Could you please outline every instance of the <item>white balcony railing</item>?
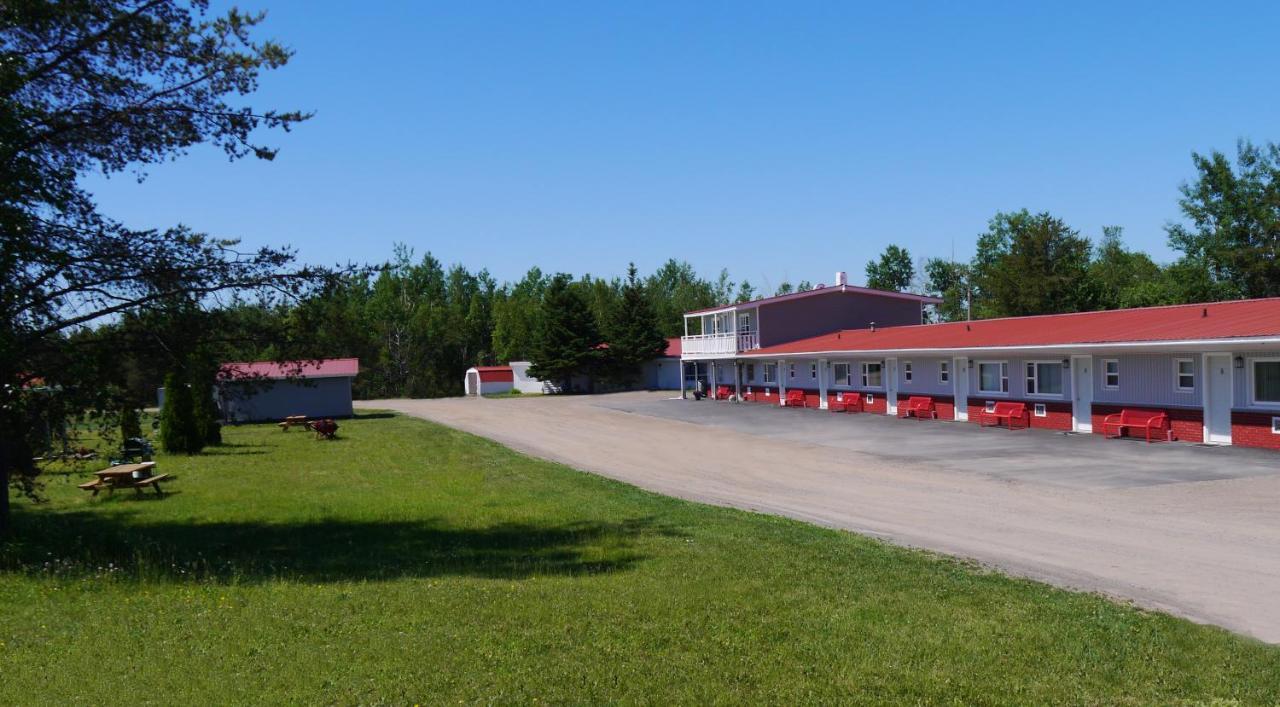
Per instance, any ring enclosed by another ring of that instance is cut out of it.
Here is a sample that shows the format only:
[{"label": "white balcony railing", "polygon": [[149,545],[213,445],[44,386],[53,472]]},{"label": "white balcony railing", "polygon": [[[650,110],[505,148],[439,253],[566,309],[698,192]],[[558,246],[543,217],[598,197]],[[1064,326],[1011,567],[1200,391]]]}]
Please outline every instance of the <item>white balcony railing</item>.
[{"label": "white balcony railing", "polygon": [[759,348],[758,332],[742,332],[737,334],[690,335],[682,337],[682,352],[686,355],[731,355],[739,352]]}]

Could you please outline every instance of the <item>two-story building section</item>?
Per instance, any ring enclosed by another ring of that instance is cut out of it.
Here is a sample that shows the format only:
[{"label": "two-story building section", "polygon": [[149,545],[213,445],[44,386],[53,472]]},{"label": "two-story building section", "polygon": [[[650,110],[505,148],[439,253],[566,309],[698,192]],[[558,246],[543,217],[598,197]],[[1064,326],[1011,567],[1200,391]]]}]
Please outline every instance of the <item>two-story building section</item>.
[{"label": "two-story building section", "polygon": [[848,285],[845,272],[837,272],[834,286],[818,285],[815,289],[694,311],[684,314],[684,335],[681,339],[681,357],[684,364],[682,395],[689,384],[731,383],[736,386],[777,382],[763,379],[764,371],[742,363],[741,356],[757,350],[840,330],[922,324],[926,305],[941,303],[938,298],[908,293],[892,292]]}]

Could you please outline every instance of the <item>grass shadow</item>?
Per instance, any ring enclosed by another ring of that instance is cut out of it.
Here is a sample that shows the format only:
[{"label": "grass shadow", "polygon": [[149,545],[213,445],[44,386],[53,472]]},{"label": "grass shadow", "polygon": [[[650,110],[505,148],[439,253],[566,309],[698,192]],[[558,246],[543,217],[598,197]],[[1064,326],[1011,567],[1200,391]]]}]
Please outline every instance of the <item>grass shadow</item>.
[{"label": "grass shadow", "polygon": [[461,576],[512,579],[551,575],[580,575],[628,570],[645,557],[635,550],[635,541],[644,536],[680,536],[680,532],[646,517],[619,522],[584,521],[560,524],[504,523],[483,527],[454,527],[439,521],[366,521],[338,520],[292,523],[240,522],[196,523],[168,522],[131,523],[132,511],[108,515],[89,510],[47,514],[24,512],[17,515],[18,531],[8,546],[0,546],[0,572],[76,577],[99,574],[104,567],[111,567],[115,576],[151,581],[203,581],[249,583],[283,579],[313,582],[384,580],[405,577]]}]

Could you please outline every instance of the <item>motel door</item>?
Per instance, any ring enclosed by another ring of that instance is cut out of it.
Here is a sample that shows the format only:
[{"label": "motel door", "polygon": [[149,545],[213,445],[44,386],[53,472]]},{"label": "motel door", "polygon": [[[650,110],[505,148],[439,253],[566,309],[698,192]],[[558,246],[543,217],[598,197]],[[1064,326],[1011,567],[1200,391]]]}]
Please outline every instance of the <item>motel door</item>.
[{"label": "motel door", "polygon": [[1204,394],[1205,408],[1204,413],[1205,441],[1211,444],[1232,444],[1231,419],[1231,410],[1233,379],[1232,363],[1230,354],[1211,354],[1204,357],[1204,371],[1202,377],[1207,388]]},{"label": "motel door", "polygon": [[896,358],[888,358],[885,367],[881,374],[885,378],[887,413],[891,415],[896,414],[897,410],[898,370],[898,363]]},{"label": "motel door", "polygon": [[474,372],[467,373],[468,383],[468,390],[466,391],[468,395],[474,395],[478,396],[480,393],[480,382],[478,373]]},{"label": "motel door", "polygon": [[969,376],[966,358],[956,358],[952,360],[950,374],[952,378],[954,387],[955,420],[960,421],[968,420],[968,398]]},{"label": "motel door", "polygon": [[1088,356],[1074,356],[1071,361],[1073,400],[1072,415],[1074,432],[1084,433],[1092,431],[1091,407],[1093,394],[1092,357]]}]

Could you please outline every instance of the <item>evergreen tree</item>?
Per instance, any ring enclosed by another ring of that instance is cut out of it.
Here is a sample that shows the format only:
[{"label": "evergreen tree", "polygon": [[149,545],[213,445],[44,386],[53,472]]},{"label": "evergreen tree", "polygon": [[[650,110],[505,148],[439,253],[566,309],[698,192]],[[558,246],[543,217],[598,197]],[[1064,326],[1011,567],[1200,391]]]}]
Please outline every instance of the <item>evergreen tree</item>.
[{"label": "evergreen tree", "polygon": [[160,435],[163,448],[166,452],[176,454],[197,454],[204,448],[204,441],[195,416],[194,402],[191,391],[183,376],[172,372],[165,379],[165,397],[161,415]]},{"label": "evergreen tree", "polygon": [[131,404],[125,402],[120,411],[120,423],[122,440],[126,440],[134,438],[142,437],[142,432],[140,416],[137,408]]},{"label": "evergreen tree", "polygon": [[915,276],[915,268],[910,254],[907,250],[896,245],[888,245],[877,261],[868,262],[866,266],[867,287],[874,289],[897,292],[908,290]]},{"label": "evergreen tree", "polygon": [[558,384],[564,390],[569,390],[572,376],[576,374],[596,374],[602,359],[601,338],[597,324],[586,302],[577,288],[573,287],[570,275],[562,273],[553,276],[544,293],[534,337],[530,374],[536,378]]},{"label": "evergreen tree", "polygon": [[639,374],[642,365],[665,353],[667,342],[660,331],[647,294],[637,276],[636,268],[633,262],[628,268],[627,277],[622,287],[621,299],[610,324],[607,354],[611,378],[620,383],[627,384],[633,382]]},{"label": "evergreen tree", "polygon": [[213,395],[213,385],[212,376],[202,375],[202,369],[194,366],[190,368],[194,372],[189,382],[192,399],[192,413],[197,435],[204,445],[218,445],[222,443],[221,432],[221,423]]}]

